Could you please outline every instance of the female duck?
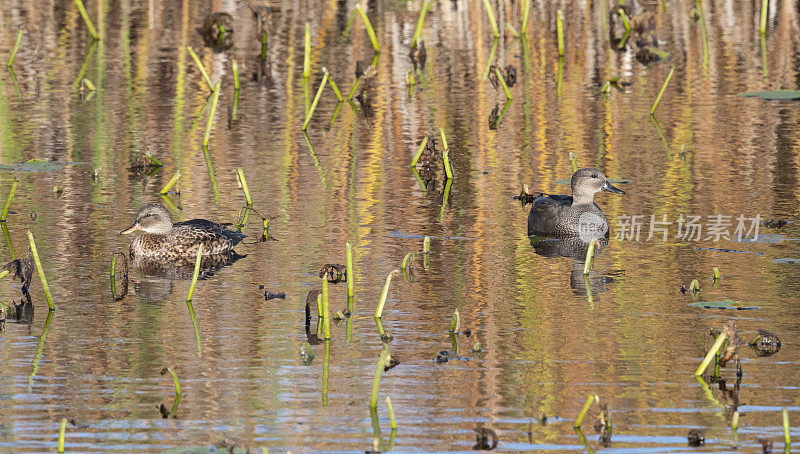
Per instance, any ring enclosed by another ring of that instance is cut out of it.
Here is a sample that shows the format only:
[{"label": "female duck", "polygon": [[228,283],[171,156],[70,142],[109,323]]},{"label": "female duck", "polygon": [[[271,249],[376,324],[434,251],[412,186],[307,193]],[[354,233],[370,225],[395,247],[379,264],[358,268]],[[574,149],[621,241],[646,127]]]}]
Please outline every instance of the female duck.
[{"label": "female duck", "polygon": [[591,168],[583,168],[575,172],[571,178],[572,196],[541,194],[533,202],[528,218],[528,236],[534,235],[551,236],[579,236],[587,241],[592,238],[602,238],[608,235],[608,220],[593,199],[596,192],[604,191],[622,194],[626,192],[613,186],[599,169]]},{"label": "female duck", "polygon": [[156,259],[177,259],[195,256],[201,243],[203,247],[202,256],[211,256],[231,252],[236,245],[246,236],[239,231],[231,230],[220,224],[203,219],[195,219],[173,224],[171,213],[162,205],[154,203],[143,206],[138,212],[136,220],[133,225],[121,232],[121,234],[128,234],[141,229],[144,233],[135,239],[130,246],[130,254],[131,258],[140,257]]}]

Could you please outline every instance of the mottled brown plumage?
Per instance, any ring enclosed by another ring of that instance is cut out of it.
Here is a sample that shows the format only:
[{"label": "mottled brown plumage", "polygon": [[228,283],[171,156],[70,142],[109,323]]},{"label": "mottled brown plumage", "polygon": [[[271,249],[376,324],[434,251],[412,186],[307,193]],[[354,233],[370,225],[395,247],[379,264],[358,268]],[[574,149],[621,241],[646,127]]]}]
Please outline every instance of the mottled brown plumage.
[{"label": "mottled brown plumage", "polygon": [[130,246],[130,258],[144,257],[152,259],[175,260],[195,256],[200,245],[203,245],[202,256],[211,256],[228,253],[246,236],[240,232],[231,230],[220,224],[203,219],[195,219],[173,224],[170,212],[163,206],[159,204],[148,204],[141,208],[137,214],[137,218],[133,225],[120,233],[127,234],[141,229],[144,233],[135,239]]}]

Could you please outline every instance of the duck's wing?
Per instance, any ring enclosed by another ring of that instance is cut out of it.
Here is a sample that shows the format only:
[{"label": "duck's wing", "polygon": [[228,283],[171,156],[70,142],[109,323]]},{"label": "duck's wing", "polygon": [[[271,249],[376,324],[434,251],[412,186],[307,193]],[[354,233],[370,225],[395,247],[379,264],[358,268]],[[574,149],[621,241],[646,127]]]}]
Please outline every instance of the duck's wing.
[{"label": "duck's wing", "polygon": [[228,229],[221,225],[204,219],[197,219],[174,224],[171,234],[173,238],[171,242],[175,249],[185,249],[180,252],[191,254],[196,252],[197,245],[202,243],[204,246],[204,255],[213,255],[228,251],[242,240],[246,236],[238,231]]},{"label": "duck's wing", "polygon": [[563,206],[572,206],[573,196],[562,195],[546,194],[542,193],[534,199],[531,209],[531,212],[540,212],[549,210]]},{"label": "duck's wing", "polygon": [[527,232],[529,236],[536,234],[545,235],[550,235],[557,234],[559,229],[556,220],[559,214],[563,208],[571,206],[572,202],[572,196],[560,195],[541,194],[533,201],[528,218]]}]

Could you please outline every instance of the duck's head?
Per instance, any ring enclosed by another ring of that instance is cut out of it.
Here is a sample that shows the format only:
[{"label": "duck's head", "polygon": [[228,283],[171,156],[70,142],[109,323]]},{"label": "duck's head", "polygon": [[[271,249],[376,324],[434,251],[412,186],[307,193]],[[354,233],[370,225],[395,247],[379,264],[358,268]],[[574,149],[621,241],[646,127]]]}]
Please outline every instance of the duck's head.
[{"label": "duck's head", "polygon": [[571,187],[573,195],[573,203],[592,203],[594,194],[600,191],[607,191],[620,194],[625,194],[625,191],[619,189],[611,184],[607,179],[603,172],[595,168],[583,168],[575,172],[571,178]]},{"label": "duck's head", "polygon": [[144,206],[138,211],[136,221],[128,228],[119,233],[124,234],[128,234],[137,230],[141,230],[146,233],[150,234],[163,235],[169,234],[173,226],[171,213],[161,204],[153,203]]}]

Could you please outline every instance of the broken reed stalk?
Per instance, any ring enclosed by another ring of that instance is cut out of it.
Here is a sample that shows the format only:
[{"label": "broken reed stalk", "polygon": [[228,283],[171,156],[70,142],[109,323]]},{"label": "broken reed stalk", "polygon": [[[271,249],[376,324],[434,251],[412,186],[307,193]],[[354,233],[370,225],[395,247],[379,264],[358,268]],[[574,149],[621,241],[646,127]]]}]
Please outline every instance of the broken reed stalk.
[{"label": "broken reed stalk", "polygon": [[393,432],[397,427],[394,410],[389,396],[387,396],[386,399],[387,410],[388,410],[390,421],[390,428]]},{"label": "broken reed stalk", "polygon": [[658,95],[651,109],[650,113],[651,117],[654,113],[662,97],[671,78],[674,72],[674,66],[672,66],[670,71],[660,90]]},{"label": "broken reed stalk", "polygon": [[449,154],[449,147],[447,146],[447,142],[444,130],[443,128],[440,128],[440,133],[442,141],[443,147],[443,155],[444,169],[448,180],[453,180],[453,175],[452,170],[450,165]]},{"label": "broken reed stalk", "polygon": [[521,5],[522,13],[522,20],[520,32],[521,36],[526,34],[528,20],[530,8],[530,0],[523,0]]},{"label": "broken reed stalk", "polygon": [[731,425],[732,431],[735,435],[736,433],[738,428],[739,412],[735,411],[733,414],[731,421]]},{"label": "broken reed stalk", "polygon": [[263,32],[262,30],[261,41],[261,52],[260,57],[262,62],[266,61],[267,53],[267,33],[265,29]]},{"label": "broken reed stalk", "polygon": [[354,294],[353,292],[354,288],[354,273],[353,269],[352,248],[349,242],[346,242],[346,259],[347,281],[347,294],[348,298],[352,298]]},{"label": "broken reed stalk", "polygon": [[689,289],[691,292],[698,291],[700,290],[700,285],[698,280],[697,279],[693,279],[690,284]]},{"label": "broken reed stalk", "polygon": [[498,37],[500,36],[499,32],[493,11],[492,7],[489,0],[483,0],[484,7],[489,17],[490,22],[493,32],[493,37]]},{"label": "broken reed stalk", "polygon": [[380,53],[380,49],[375,32],[368,17],[366,13],[360,5],[356,5],[356,9],[360,15],[363,21],[365,27],[370,39],[375,53]]},{"label": "broken reed stalk", "polygon": [[19,177],[15,176],[5,205],[1,215],[0,213],[0,222],[5,222],[10,208],[10,204],[13,198],[19,182]]},{"label": "broken reed stalk", "polygon": [[371,394],[370,403],[369,405],[371,409],[377,408],[377,404],[380,382],[382,372],[390,353],[388,347],[384,347],[379,357],[374,376]]},{"label": "broken reed stalk", "polygon": [[592,238],[587,249],[586,257],[585,262],[583,273],[584,275],[588,275],[590,270],[594,255],[595,244],[599,244],[597,239]]},{"label": "broken reed stalk", "polygon": [[58,440],[58,445],[57,452],[60,454],[64,453],[65,438],[65,434],[67,422],[67,418],[62,418],[60,425]]},{"label": "broken reed stalk", "polygon": [[11,53],[9,60],[7,63],[7,67],[11,68],[15,59],[17,53],[19,49],[21,42],[23,31],[21,28],[18,33],[16,41]]},{"label": "broken reed stalk", "polygon": [[762,0],[761,8],[760,23],[760,34],[763,38],[765,35],[767,23],[768,4],[768,0]]},{"label": "broken reed stalk", "polygon": [[322,317],[324,334],[324,340],[331,340],[330,327],[329,300],[328,281],[327,276],[323,276],[322,281],[322,311],[319,315]]},{"label": "broken reed stalk", "polygon": [[304,52],[303,75],[304,80],[310,78],[310,53],[311,49],[310,38],[310,23],[306,21],[305,25],[304,40]]},{"label": "broken reed stalk", "polygon": [[494,70],[496,75],[506,95],[508,100],[511,100],[512,98],[509,88],[506,83],[502,75],[497,67],[495,65]]},{"label": "broken reed stalk", "polygon": [[320,98],[323,90],[328,81],[329,73],[325,69],[322,81],[318,89],[310,107],[307,114],[304,122],[301,129],[302,131],[306,131],[307,127],[316,108]]},{"label": "broken reed stalk", "polygon": [[788,410],[784,407],[782,410],[782,420],[784,432],[784,439],[785,447],[787,451],[791,444],[790,428],[789,421]]},{"label": "broken reed stalk", "polygon": [[715,342],[703,360],[696,370],[694,375],[698,377],[703,374],[710,363],[714,358],[716,354],[723,344],[727,338],[727,334],[723,332],[717,337]]},{"label": "broken reed stalk", "polygon": [[409,262],[413,259],[416,254],[417,253],[412,252],[408,252],[404,257],[404,258],[401,263],[401,270],[405,270],[409,268]]},{"label": "broken reed stalk", "polygon": [[218,82],[214,87],[212,102],[202,144],[204,148],[207,147],[209,142],[214,119],[215,113],[217,107],[220,89],[220,83]]},{"label": "broken reed stalk", "polygon": [[343,102],[344,99],[341,94],[340,90],[339,90],[337,85],[332,78],[326,68],[323,68],[323,71],[328,74],[328,81],[337,98],[338,102]]},{"label": "broken reed stalk", "polygon": [[460,325],[460,313],[458,309],[459,308],[456,308],[453,314],[450,325],[449,330],[450,333],[456,333],[459,331]]},{"label": "broken reed stalk", "polygon": [[713,267],[713,279],[716,280],[720,279],[720,275],[718,267]]},{"label": "broken reed stalk", "polygon": [[248,186],[242,169],[237,167],[236,172],[237,176],[237,180],[239,184],[243,190],[245,194],[248,208],[253,206],[252,199],[250,195]]},{"label": "broken reed stalk", "polygon": [[160,192],[161,195],[166,195],[175,184],[181,177],[181,173],[179,169],[162,189]]},{"label": "broken reed stalk", "polygon": [[591,406],[595,398],[591,395],[589,395],[573,425],[573,428],[578,429],[581,427],[583,420]]},{"label": "broken reed stalk", "polygon": [[428,140],[428,136],[426,135],[423,139],[419,146],[410,166],[415,167],[424,150],[426,145],[427,145]]},{"label": "broken reed stalk", "polygon": [[50,291],[43,269],[38,253],[33,235],[29,230],[27,233],[29,241],[32,254],[34,258],[36,267],[39,274],[40,278],[48,305],[50,311],[56,310],[55,309]]},{"label": "broken reed stalk", "polygon": [[176,396],[171,409],[170,414],[174,419],[177,412],[178,406],[182,399],[182,393],[181,388],[177,374],[170,366],[166,368],[162,369],[161,374],[164,375],[167,371],[171,374],[173,381]]},{"label": "broken reed stalk", "polygon": [[84,84],[86,88],[87,88],[91,91],[96,91],[96,86],[87,78],[83,78],[82,81]]},{"label": "broken reed stalk", "polygon": [[187,46],[187,50],[193,59],[196,65],[200,71],[209,88],[214,91],[215,86],[212,82],[209,76],[199,58],[191,46]]},{"label": "broken reed stalk", "polygon": [[375,318],[381,318],[382,314],[388,294],[389,289],[392,277],[398,270],[394,270],[389,273],[387,277],[384,285],[382,291],[378,306],[376,309]]},{"label": "broken reed stalk", "polygon": [[116,283],[115,279],[116,271],[116,256],[115,254],[112,258],[111,265],[109,273],[110,280],[110,284],[113,298],[116,298]]},{"label": "broken reed stalk", "polygon": [[235,91],[240,91],[240,87],[238,65],[236,59],[232,60],[232,68],[234,79],[234,87]]},{"label": "broken reed stalk", "polygon": [[421,33],[424,20],[430,0],[424,0],[421,8],[420,13],[416,27],[415,32],[412,39],[411,46],[412,49],[416,47],[418,43]]},{"label": "broken reed stalk", "polygon": [[94,41],[96,41],[100,39],[98,34],[81,0],[74,0],[74,2],[78,8],[81,15],[83,19],[87,26],[88,30]]},{"label": "broken reed stalk", "polygon": [[197,280],[198,280],[203,248],[202,242],[198,247],[192,280],[191,284],[186,300],[187,303],[191,303],[196,286]]},{"label": "broken reed stalk", "polygon": [[425,236],[423,240],[423,253],[430,253],[430,238],[429,236]]},{"label": "broken reed stalk", "polygon": [[557,11],[557,33],[558,49],[558,53],[559,57],[564,57],[564,47],[563,24],[563,10],[559,9]]}]

